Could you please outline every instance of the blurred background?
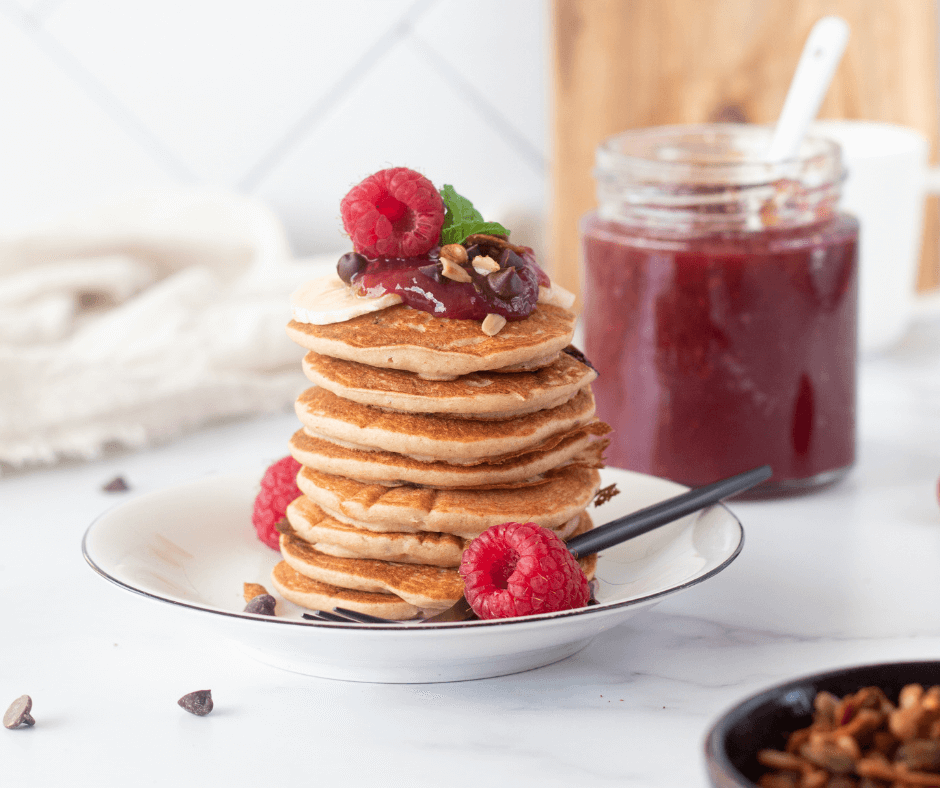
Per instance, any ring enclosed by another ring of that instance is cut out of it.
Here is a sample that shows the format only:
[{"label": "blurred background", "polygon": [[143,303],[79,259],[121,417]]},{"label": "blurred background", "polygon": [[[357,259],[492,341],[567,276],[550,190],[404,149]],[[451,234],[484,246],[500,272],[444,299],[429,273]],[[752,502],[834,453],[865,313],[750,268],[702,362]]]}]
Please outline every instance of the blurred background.
[{"label": "blurred background", "polygon": [[[716,121],[772,122],[777,117],[808,30],[821,15],[835,12],[851,23],[852,37],[820,116],[888,121],[917,128],[937,148],[937,9],[935,0],[387,0],[0,0],[0,361],[0,469],[72,455],[93,456],[108,444],[142,445],[218,417],[289,407],[293,391],[303,386],[298,353],[282,337],[289,290],[313,272],[327,268],[346,244],[339,221],[338,201],[355,182],[385,166],[410,166],[440,185],[451,182],[489,218],[511,226],[515,241],[532,245],[559,283],[578,289],[578,218],[595,205],[591,170],[596,143],[623,129],[659,124]],[[940,285],[936,199],[928,207],[917,288],[928,292]],[[78,380],[89,394],[63,413],[62,391],[74,391]],[[144,337],[124,330],[144,320],[159,328]],[[154,395],[154,380],[172,390],[173,398]],[[144,390],[161,413],[139,407]],[[222,325],[231,331],[223,347],[214,347]],[[184,353],[179,338],[203,338]],[[101,391],[121,391],[110,400],[94,401]],[[179,279],[197,271],[204,277],[198,284]]]},{"label": "blurred background", "polygon": [[365,176],[386,166],[412,166],[439,184],[452,183],[494,215],[510,206],[539,212],[546,204],[548,170],[549,8],[543,0],[187,0],[0,0],[0,100],[3,108],[0,141],[0,229],[12,230],[135,190],[211,184],[255,196],[270,206],[285,225],[292,250],[299,255],[344,247],[337,204],[346,191]]}]

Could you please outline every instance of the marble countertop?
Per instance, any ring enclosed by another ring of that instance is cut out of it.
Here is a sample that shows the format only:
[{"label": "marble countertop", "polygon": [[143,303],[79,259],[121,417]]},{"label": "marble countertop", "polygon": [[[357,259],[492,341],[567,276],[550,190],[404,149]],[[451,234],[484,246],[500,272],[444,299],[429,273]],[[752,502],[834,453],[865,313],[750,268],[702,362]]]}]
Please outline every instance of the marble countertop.
[{"label": "marble countertop", "polygon": [[[94,574],[81,557],[81,537],[92,519],[129,496],[169,487],[211,473],[249,470],[281,455],[296,423],[293,414],[219,426],[152,450],[0,477],[0,628],[0,707],[24,693],[33,697],[35,728],[0,731],[0,784],[37,786],[217,785],[446,786],[577,784],[600,787],[706,786],[701,745],[707,729],[724,710],[758,689],[804,673],[873,661],[940,657],[940,504],[940,322],[921,322],[892,354],[862,362],[860,377],[859,462],[839,486],[797,499],[730,504],[747,531],[741,556],[724,572],[599,636],[583,652],[548,667],[499,678],[446,684],[392,685],[343,682],[292,674],[253,661],[205,631],[199,618],[121,591]],[[211,687],[216,709],[204,719],[187,714],[175,704],[184,693]],[[133,488],[117,497],[100,488],[118,474]]]}]

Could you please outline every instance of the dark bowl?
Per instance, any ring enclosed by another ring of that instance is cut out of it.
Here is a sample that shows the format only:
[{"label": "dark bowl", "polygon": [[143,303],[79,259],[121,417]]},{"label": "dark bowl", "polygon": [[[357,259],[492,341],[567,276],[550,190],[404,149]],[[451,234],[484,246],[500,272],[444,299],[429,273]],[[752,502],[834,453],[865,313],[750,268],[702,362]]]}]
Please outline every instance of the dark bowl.
[{"label": "dark bowl", "polygon": [[916,662],[886,663],[845,668],[808,676],[786,682],[754,695],[732,708],[719,719],[705,738],[705,756],[711,784],[717,788],[754,788],[758,778],[766,769],[757,763],[756,754],[762,748],[784,749],[789,733],[811,724],[814,696],[821,691],[828,691],[839,697],[852,693],[866,686],[879,686],[894,703],[902,687],[911,683],[918,683],[927,687],[940,684],[940,661],[920,661]]}]

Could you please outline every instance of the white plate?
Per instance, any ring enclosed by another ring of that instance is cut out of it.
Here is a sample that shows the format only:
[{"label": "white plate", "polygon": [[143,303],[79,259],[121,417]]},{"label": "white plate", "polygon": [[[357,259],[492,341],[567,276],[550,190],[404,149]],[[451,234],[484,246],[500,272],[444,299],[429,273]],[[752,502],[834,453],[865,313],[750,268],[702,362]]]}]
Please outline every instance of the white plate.
[{"label": "white plate", "polygon": [[[207,622],[257,660],[299,673],[346,680],[413,683],[464,680],[503,675],[549,664],[582,651],[595,636],[645,610],[669,594],[679,592],[718,573],[736,557],[743,545],[743,529],[734,515],[722,505],[714,506],[599,554],[597,605],[570,611],[515,619],[437,624],[354,625],[313,622],[302,619],[303,609],[279,598],[276,618],[243,614],[242,583],[255,581],[271,589],[270,572],[280,555],[256,540],[249,517],[261,473],[217,476],[134,498],[102,515],[88,528],[83,541],[84,557],[97,573],[124,589],[201,614]],[[621,493],[590,513],[598,526],[687,489],[666,480],[616,469],[602,470],[602,485],[616,484]]]}]

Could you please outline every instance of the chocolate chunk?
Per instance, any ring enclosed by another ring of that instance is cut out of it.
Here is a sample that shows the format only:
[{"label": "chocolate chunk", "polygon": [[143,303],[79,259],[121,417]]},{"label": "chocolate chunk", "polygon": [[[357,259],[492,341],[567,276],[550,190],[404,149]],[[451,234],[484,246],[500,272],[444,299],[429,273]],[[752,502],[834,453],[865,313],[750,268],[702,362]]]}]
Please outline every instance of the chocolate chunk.
[{"label": "chocolate chunk", "polygon": [[129,490],[129,486],[122,476],[117,476],[106,484],[102,486],[102,490],[106,492],[123,492]]},{"label": "chocolate chunk", "polygon": [[200,690],[186,694],[178,700],[178,705],[187,711],[198,716],[204,716],[210,713],[213,709],[213,703],[211,695],[211,690]]},{"label": "chocolate chunk", "polygon": [[364,270],[368,264],[368,260],[364,255],[354,252],[349,252],[341,256],[337,264],[337,273],[340,279],[347,284],[350,284],[354,276]]},{"label": "chocolate chunk", "polygon": [[14,729],[22,725],[28,726],[32,726],[36,723],[30,713],[32,705],[32,701],[29,695],[23,695],[15,700],[6,711],[3,717],[3,723],[6,728],[10,729]]},{"label": "chocolate chunk", "polygon": [[244,612],[249,613],[268,616],[275,616],[275,611],[276,601],[274,597],[268,594],[262,594],[252,598],[244,608]]},{"label": "chocolate chunk", "polygon": [[419,267],[417,271],[437,283],[441,282],[442,264],[433,264]]},{"label": "chocolate chunk", "polygon": [[573,345],[569,345],[562,351],[589,367],[596,372],[598,372],[596,368],[586,357],[582,351],[581,351]]},{"label": "chocolate chunk", "polygon": [[525,267],[525,262],[522,257],[517,254],[507,246],[500,253],[498,259],[501,268],[505,268],[509,267],[513,268],[520,269]]},{"label": "chocolate chunk", "polygon": [[521,294],[523,290],[523,284],[520,277],[514,268],[511,267],[490,273],[486,277],[490,287],[497,296],[505,300],[508,300]]}]

